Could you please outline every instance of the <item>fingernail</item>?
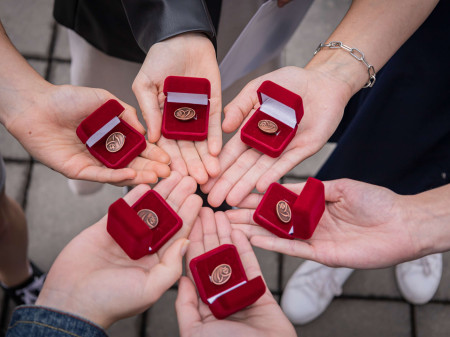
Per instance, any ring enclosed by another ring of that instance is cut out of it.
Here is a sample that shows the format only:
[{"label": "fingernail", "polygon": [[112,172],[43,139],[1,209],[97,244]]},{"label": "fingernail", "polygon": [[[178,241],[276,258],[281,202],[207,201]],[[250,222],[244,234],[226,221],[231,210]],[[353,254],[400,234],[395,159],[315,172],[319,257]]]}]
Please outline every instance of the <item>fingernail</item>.
[{"label": "fingernail", "polygon": [[186,253],[188,247],[190,243],[190,241],[189,240],[185,240],[181,248],[180,252],[181,256],[184,256]]}]

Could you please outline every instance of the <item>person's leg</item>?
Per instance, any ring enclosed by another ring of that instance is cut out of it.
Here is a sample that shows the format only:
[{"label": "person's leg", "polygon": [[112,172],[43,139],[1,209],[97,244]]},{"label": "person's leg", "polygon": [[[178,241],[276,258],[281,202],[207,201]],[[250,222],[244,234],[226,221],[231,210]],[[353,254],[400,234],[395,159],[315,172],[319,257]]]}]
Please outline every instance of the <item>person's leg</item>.
[{"label": "person's leg", "polygon": [[[123,60],[109,56],[95,48],[74,32],[68,31],[71,56],[70,80],[72,85],[82,86],[106,89],[123,101],[138,109],[139,107],[136,99],[132,91],[132,83],[140,68],[140,64]],[[69,187],[75,194],[84,195],[95,193],[102,188],[103,184],[95,182],[69,179]]]},{"label": "person's leg", "polygon": [[34,304],[41,289],[46,276],[33,264],[29,261],[27,256],[28,250],[28,235],[27,224],[24,212],[17,202],[7,196],[5,192],[5,167],[3,161],[0,155],[0,285],[11,297],[18,305],[23,304]]}]

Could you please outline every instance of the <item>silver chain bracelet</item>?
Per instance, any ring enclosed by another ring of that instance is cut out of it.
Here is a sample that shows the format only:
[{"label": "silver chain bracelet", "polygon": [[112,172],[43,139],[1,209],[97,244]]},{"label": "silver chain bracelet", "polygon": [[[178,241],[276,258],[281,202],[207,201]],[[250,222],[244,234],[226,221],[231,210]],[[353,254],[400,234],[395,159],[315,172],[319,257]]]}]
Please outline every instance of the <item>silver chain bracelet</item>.
[{"label": "silver chain bracelet", "polygon": [[346,45],[339,41],[333,41],[326,44],[320,43],[314,53],[314,57],[322,48],[327,47],[331,49],[343,49],[349,52],[351,56],[352,56],[357,60],[362,62],[366,66],[368,70],[369,78],[368,82],[365,84],[363,88],[373,87],[376,80],[376,73],[374,67],[366,61],[364,53],[359,50],[355,48],[352,48]]}]

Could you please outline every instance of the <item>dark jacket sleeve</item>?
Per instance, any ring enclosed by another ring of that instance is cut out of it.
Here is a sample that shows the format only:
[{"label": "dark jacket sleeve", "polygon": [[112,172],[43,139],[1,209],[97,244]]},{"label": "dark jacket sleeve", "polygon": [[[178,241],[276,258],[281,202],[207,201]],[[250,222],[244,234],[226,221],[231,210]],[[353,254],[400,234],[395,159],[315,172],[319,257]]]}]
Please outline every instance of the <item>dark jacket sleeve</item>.
[{"label": "dark jacket sleeve", "polygon": [[24,336],[43,337],[58,337],[79,336],[102,337],[108,337],[103,329],[91,322],[83,318],[67,313],[40,306],[20,306],[13,313],[7,332],[6,337],[20,337]]},{"label": "dark jacket sleeve", "polygon": [[203,0],[122,0],[122,4],[124,8],[130,26],[135,39],[142,50],[147,53],[151,46],[155,43],[186,32],[198,32],[206,34],[215,45],[215,30],[210,18],[207,8]]}]

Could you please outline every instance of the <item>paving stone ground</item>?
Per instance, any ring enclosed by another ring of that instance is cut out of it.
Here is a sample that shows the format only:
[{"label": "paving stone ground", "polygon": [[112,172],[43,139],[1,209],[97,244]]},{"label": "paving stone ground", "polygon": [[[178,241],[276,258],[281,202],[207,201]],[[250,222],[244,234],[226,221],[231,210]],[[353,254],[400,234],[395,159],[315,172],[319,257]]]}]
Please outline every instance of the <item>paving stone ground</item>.
[{"label": "paving stone ground", "polygon": [[[295,326],[298,334],[306,337],[323,336],[425,336],[448,336],[450,329],[450,287],[450,254],[444,254],[444,269],[441,284],[433,300],[428,305],[412,306],[402,299],[397,287],[393,268],[365,271],[355,271],[344,286],[343,295],[336,299],[320,318],[305,326]],[[30,255],[43,269],[48,270],[60,250],[79,232],[96,221],[106,213],[108,205],[122,195],[122,189],[106,185],[98,194],[87,197],[78,197],[71,194],[64,177],[37,162],[33,161],[19,143],[0,125],[0,152],[5,157],[7,174],[6,192],[24,206],[29,223],[30,237]],[[53,0],[1,0],[0,5],[0,17],[10,37],[18,49],[39,73],[55,84],[69,83],[70,53],[65,29],[55,24],[51,14]],[[273,70],[282,65],[304,66],[319,42],[324,41],[338,23],[348,8],[351,0],[316,0],[292,39],[280,57],[264,65],[239,81],[223,93],[224,104],[230,101],[249,80]],[[174,304],[178,292],[174,286],[146,314],[120,321],[108,330],[109,336],[177,336],[178,332]],[[223,4],[223,11],[218,40],[218,57],[221,59],[263,0],[225,0]],[[302,260],[276,253],[255,249],[265,280],[278,301],[285,285]],[[317,154],[292,170],[282,181],[291,183],[300,182],[315,174],[334,148],[334,144],[329,144]],[[3,293],[0,291],[0,316],[3,321],[7,320],[13,308],[12,303],[3,302]]]}]

